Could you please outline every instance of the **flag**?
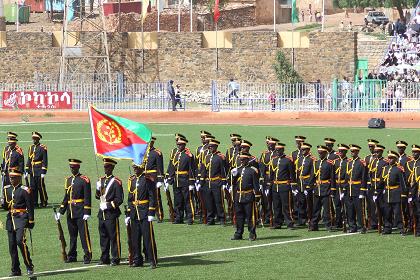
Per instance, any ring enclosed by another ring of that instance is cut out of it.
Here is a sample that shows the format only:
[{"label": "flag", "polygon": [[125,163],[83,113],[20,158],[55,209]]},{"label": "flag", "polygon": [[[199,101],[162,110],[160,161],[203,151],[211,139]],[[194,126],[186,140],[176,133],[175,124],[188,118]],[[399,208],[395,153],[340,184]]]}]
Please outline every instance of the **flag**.
[{"label": "flag", "polygon": [[215,0],[214,13],[214,22],[217,23],[220,17],[219,2],[219,0]]},{"label": "flag", "polygon": [[142,11],[141,9],[142,15],[142,24],[143,24],[145,19],[147,15],[149,3],[149,0],[142,0],[142,6],[141,4]]},{"label": "flag", "polygon": [[131,120],[116,116],[101,111],[90,105],[89,112],[94,148],[97,155],[119,159],[131,159],[137,164],[141,164],[146,153],[152,135],[152,131],[148,127],[143,124],[135,122]]},{"label": "flag", "polygon": [[292,7],[291,22],[293,23],[297,23],[299,22],[298,11],[296,5],[296,0],[292,0]]}]

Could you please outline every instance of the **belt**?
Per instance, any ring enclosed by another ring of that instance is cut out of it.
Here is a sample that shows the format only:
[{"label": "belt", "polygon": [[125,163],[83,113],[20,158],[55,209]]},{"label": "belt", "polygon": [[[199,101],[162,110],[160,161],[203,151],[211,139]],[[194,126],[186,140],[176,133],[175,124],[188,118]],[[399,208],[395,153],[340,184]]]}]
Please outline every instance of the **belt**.
[{"label": "belt", "polygon": [[349,181],[349,184],[361,184],[361,181]]},{"label": "belt", "polygon": [[25,209],[12,209],[8,211],[12,214],[23,213],[27,213],[27,210]]},{"label": "belt", "polygon": [[337,184],[338,183],[340,184],[345,183],[345,179],[341,180],[337,180]]},{"label": "belt", "polygon": [[265,174],[268,175],[271,173],[268,171],[266,171]]},{"label": "belt", "polygon": [[392,186],[386,186],[385,188],[389,190],[391,190],[396,189],[400,187],[399,185],[396,185]]},{"label": "belt", "polygon": [[32,161],[32,163],[31,161],[32,165],[40,164],[43,162],[41,161]]},{"label": "belt", "polygon": [[321,184],[330,183],[330,180],[317,180],[316,183]]},{"label": "belt", "polygon": [[74,203],[80,203],[84,202],[84,199],[72,199],[74,200],[69,200],[68,203],[76,204]]},{"label": "belt", "polygon": [[250,193],[254,192],[252,191],[254,190],[248,190],[244,191],[237,191],[237,193],[245,194]]},{"label": "belt", "polygon": [[278,181],[276,180],[272,183],[277,184],[288,184],[291,182],[288,180]]},{"label": "belt", "polygon": [[147,174],[150,173],[155,173],[158,171],[156,170],[145,170],[144,174],[145,173]]},{"label": "belt", "polygon": [[375,178],[371,180],[374,182],[378,182],[382,179],[379,178]]},{"label": "belt", "polygon": [[176,171],[175,174],[178,175],[187,175],[188,173],[188,171]]},{"label": "belt", "polygon": [[219,176],[215,177],[209,178],[205,178],[207,179],[205,180],[212,181],[222,180],[223,178]]},{"label": "belt", "polygon": [[133,200],[133,205],[141,205],[149,203],[149,200],[135,200],[134,202]]},{"label": "belt", "polygon": [[310,178],[310,175],[303,175],[305,176],[300,176],[301,179],[306,179]]}]

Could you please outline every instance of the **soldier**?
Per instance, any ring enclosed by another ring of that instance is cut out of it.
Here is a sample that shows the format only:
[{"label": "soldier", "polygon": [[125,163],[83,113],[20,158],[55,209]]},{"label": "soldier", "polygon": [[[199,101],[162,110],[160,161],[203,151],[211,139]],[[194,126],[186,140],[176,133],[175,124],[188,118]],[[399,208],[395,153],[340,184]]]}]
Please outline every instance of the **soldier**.
[{"label": "soldier", "polygon": [[[250,141],[246,140],[242,140],[241,145],[240,143],[241,152],[250,153],[250,148],[251,148],[253,144]],[[253,166],[257,168],[259,168],[259,164],[257,158],[254,156],[252,154],[248,162],[251,166]],[[241,165],[240,164],[240,162],[237,162],[237,166]]]},{"label": "soldier", "polygon": [[384,167],[388,165],[388,161],[383,158],[383,152],[386,148],[378,143],[374,149],[374,153],[375,157],[371,161],[369,172],[369,177],[372,184],[368,185],[367,196],[368,203],[367,205],[368,209],[368,213],[370,213],[369,221],[370,229],[375,230],[381,231],[381,225],[383,225],[381,220],[383,211],[383,200],[382,193],[383,187],[381,183],[382,172]]},{"label": "soldier", "polygon": [[186,214],[187,221],[189,225],[192,225],[194,221],[194,209],[192,192],[194,188],[194,184],[195,180],[194,175],[194,157],[190,151],[186,146],[188,140],[184,138],[178,138],[177,143],[177,150],[169,164],[167,170],[167,184],[173,185],[175,218],[174,224],[179,224],[183,223],[185,212]]},{"label": "soldier", "polygon": [[[419,162],[420,154],[420,145],[412,144],[412,158],[407,163],[405,169],[405,174],[407,183],[411,190],[412,185],[419,174],[417,169],[415,168],[420,167],[420,160]],[[411,197],[411,199],[408,205],[410,216],[409,226],[413,231],[416,236],[420,235],[420,229],[418,230],[416,218],[416,209],[420,209],[416,206],[418,205],[417,201],[417,197],[410,196],[408,199]],[[417,195],[417,189],[416,192]]]},{"label": "soldier", "polygon": [[[405,153],[406,148],[408,145],[408,143],[404,141],[401,140],[396,142],[397,149],[399,156],[397,163],[397,164],[403,168],[404,176],[406,178],[408,177],[405,173],[407,168],[407,164],[412,158]],[[408,229],[409,227],[410,221],[410,217],[407,193],[403,193],[401,198],[402,208],[402,217],[404,229]],[[393,225],[396,226],[396,224]]]},{"label": "soldier", "polygon": [[383,190],[384,198],[384,230],[382,234],[392,234],[392,220],[394,219],[397,227],[400,231],[400,235],[405,235],[402,222],[401,195],[407,192],[407,190],[404,177],[403,168],[397,163],[399,158],[400,154],[394,151],[389,151],[388,154],[389,165],[383,169],[382,178],[382,182],[384,185],[384,192]]},{"label": "soldier", "polygon": [[197,179],[195,184],[196,188],[194,193],[195,207],[195,213],[199,216],[200,222],[206,221],[206,218],[203,219],[203,215],[207,215],[207,211],[206,213],[204,198],[202,194],[200,193],[198,185],[200,184],[199,178],[201,177],[200,170],[201,172],[201,164],[204,159],[208,149],[208,145],[210,138],[206,138],[213,135],[209,132],[202,130],[200,133],[201,145],[196,149],[195,156],[195,176]]},{"label": "soldier", "polygon": [[220,142],[214,139],[208,143],[209,152],[203,160],[200,173],[201,174],[200,183],[197,187],[198,189],[202,188],[205,196],[205,205],[207,212],[207,225],[214,225],[215,223],[214,219],[218,217],[221,225],[225,226],[226,215],[224,205],[224,193],[226,190],[226,182],[225,159],[224,155],[217,150]]},{"label": "soldier", "polygon": [[[366,229],[365,209],[364,201],[367,183],[368,171],[364,160],[360,159],[359,154],[361,147],[357,145],[351,144],[350,149],[352,158],[347,162],[346,171],[346,184],[343,190],[344,192],[346,204],[346,211],[350,234],[359,231],[362,233],[366,233]],[[357,219],[357,225],[355,224]]]},{"label": "soldier", "polygon": [[328,147],[322,145],[318,145],[317,148],[319,155],[319,160],[314,161],[314,171],[312,175],[312,185],[314,185],[313,210],[309,230],[312,231],[318,231],[318,227],[319,219],[321,215],[321,208],[323,215],[323,221],[325,226],[328,231],[332,230],[331,225],[332,227],[333,218],[331,206],[332,202],[331,195],[331,188],[336,189],[336,183],[334,165],[334,161],[328,159],[329,153],[330,151]]},{"label": "soldier", "polygon": [[8,211],[6,223],[6,229],[8,234],[9,250],[12,264],[10,277],[21,276],[21,272],[18,251],[18,246],[20,250],[29,276],[33,274],[34,267],[31,259],[29,250],[26,241],[26,229],[32,230],[34,227],[34,210],[29,187],[22,185],[22,171],[16,168],[14,169],[9,169],[8,172],[11,184],[4,186],[3,192],[4,198],[3,209]]},{"label": "soldier", "polygon": [[251,241],[255,241],[257,237],[256,232],[256,220],[257,214],[256,205],[256,201],[260,199],[261,195],[259,189],[259,174],[258,168],[249,164],[251,156],[249,153],[241,152],[240,156],[241,164],[239,168],[235,168],[232,170],[234,198],[236,217],[236,231],[231,240],[241,240],[243,235],[245,220],[248,222],[249,240]]},{"label": "soldier", "polygon": [[3,186],[10,184],[8,173],[8,169],[18,169],[22,174],[24,171],[24,164],[25,166],[24,159],[23,151],[17,144],[18,140],[17,138],[17,134],[12,132],[8,132],[8,146],[3,149],[3,153],[2,170],[2,180]]},{"label": "soldier", "polygon": [[[374,139],[369,139],[367,140],[368,144],[368,147],[370,154],[365,157],[364,160],[366,164],[368,172],[367,181],[367,195],[364,199],[364,203],[366,206],[367,218],[370,223],[370,229],[376,229],[377,227],[377,223],[375,223],[377,215],[376,216],[376,211],[374,211],[376,208],[375,202],[373,200],[373,193],[368,190],[372,190],[371,185],[372,184],[371,175],[372,165],[375,158],[376,157],[375,152],[375,148],[379,143],[380,142]],[[371,223],[373,220],[374,224],[372,225]]]},{"label": "soldier", "polygon": [[61,216],[67,211],[67,220],[68,230],[70,237],[70,246],[65,263],[77,262],[77,235],[79,234],[84,253],[84,264],[88,264],[91,262],[92,254],[89,230],[87,222],[91,215],[91,184],[89,178],[79,173],[81,161],[77,159],[68,159],[72,176],[66,177],[64,186],[65,190],[64,198],[60,207],[59,211],[56,216],[56,220],[59,220]]},{"label": "soldier", "polygon": [[275,148],[276,144],[279,140],[273,137],[267,136],[266,139],[267,150],[262,153],[260,157],[259,164],[259,168],[261,176],[260,179],[260,186],[263,191],[262,196],[262,202],[263,210],[261,214],[262,221],[266,224],[273,225],[272,200],[271,188],[268,184],[270,180],[270,164],[272,160],[275,155]]},{"label": "soldier", "polygon": [[293,151],[291,157],[292,155],[293,162],[296,164],[297,159],[301,156],[301,144],[305,142],[306,138],[305,136],[295,136],[295,141],[297,149]]},{"label": "soldier", "polygon": [[[25,174],[25,178],[30,177],[30,184],[32,196],[34,203],[34,207],[46,207],[48,204],[48,196],[45,185],[45,176],[47,172],[48,165],[48,161],[47,148],[45,145],[40,143],[40,139],[42,139],[42,135],[37,132],[32,132],[32,136],[33,144],[29,147],[28,152],[28,159],[26,165]],[[38,194],[39,192],[40,206],[38,203]]]},{"label": "soldier", "polygon": [[291,157],[287,156],[284,152],[285,144],[281,143],[276,143],[275,148],[275,157],[272,158],[270,164],[270,171],[269,186],[271,186],[273,203],[274,216],[272,229],[280,229],[284,219],[286,226],[290,229],[295,229],[292,210],[292,191],[297,193],[296,184],[296,176],[293,162]]},{"label": "soldier", "polygon": [[160,188],[163,184],[164,177],[163,156],[162,152],[158,149],[153,146],[156,140],[156,137],[152,137],[149,146],[145,159],[146,165],[144,172],[151,175],[151,178],[155,185],[156,199],[157,207],[156,211],[157,218],[159,223],[163,221],[164,214],[161,195]]},{"label": "soldier", "polygon": [[344,144],[338,144],[338,154],[339,158],[335,160],[334,165],[336,181],[336,188],[332,187],[331,190],[333,195],[333,199],[335,211],[335,224],[336,228],[341,228],[345,229],[345,225],[347,222],[344,213],[345,202],[343,201],[344,195],[343,189],[345,188],[346,182],[346,171],[348,159],[347,156],[347,152],[350,147]]},{"label": "soldier", "polygon": [[153,224],[156,206],[155,193],[155,188],[152,176],[144,172],[144,164],[140,165],[133,163],[134,175],[130,176],[128,183],[129,194],[128,195],[129,216],[125,220],[126,224],[131,223],[131,237],[133,260],[131,267],[138,267],[143,266],[144,261],[141,252],[141,238],[143,238],[143,244],[145,251],[145,258],[150,261],[150,266],[152,269],[156,268],[157,262],[157,249],[154,235]]},{"label": "soldier", "polygon": [[305,226],[307,218],[309,220],[312,216],[313,199],[312,194],[311,187],[311,179],[313,175],[313,165],[315,158],[311,156],[310,150],[312,145],[305,143],[301,143],[300,150],[301,148],[300,157],[299,156],[296,162],[297,182],[298,191],[294,193],[296,200],[297,205],[296,206],[298,212],[297,215],[297,220],[298,226]]},{"label": "soldier", "polygon": [[336,141],[335,139],[331,138],[324,138],[324,142],[326,147],[327,147],[328,151],[328,160],[335,160],[339,158],[338,154],[337,153],[333,148],[334,148],[334,144]]},{"label": "soldier", "polygon": [[[237,134],[230,134],[230,137],[232,145],[231,147],[227,149],[225,159],[225,165],[227,177],[228,184],[230,185],[228,187],[230,190],[231,186],[231,170],[237,166],[238,159],[240,151],[240,146],[242,139],[241,140],[241,135]],[[229,214],[230,218],[232,219],[232,223],[235,224],[235,219],[233,198],[232,193],[227,192],[225,196],[226,196],[228,202]]]},{"label": "soldier", "polygon": [[[121,256],[121,247],[120,236],[119,217],[121,214],[119,207],[123,202],[123,189],[121,180],[113,175],[113,171],[117,163],[115,160],[108,158],[104,158],[103,163],[105,176],[101,177],[99,181],[96,184],[96,191],[95,198],[100,200],[100,208],[98,212],[99,226],[98,226],[100,238],[101,256],[98,265],[109,264],[113,266],[119,265]],[[109,257],[110,248],[112,257],[111,262]]]}]

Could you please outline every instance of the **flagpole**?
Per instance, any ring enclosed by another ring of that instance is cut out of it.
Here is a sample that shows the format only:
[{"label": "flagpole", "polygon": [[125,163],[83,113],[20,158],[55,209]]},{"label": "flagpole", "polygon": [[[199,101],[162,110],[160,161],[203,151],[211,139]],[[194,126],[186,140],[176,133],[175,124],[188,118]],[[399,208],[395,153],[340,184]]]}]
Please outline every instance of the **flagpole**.
[{"label": "flagpole", "polygon": [[193,17],[192,19],[193,15],[193,2],[194,1],[190,0],[190,32],[193,32]]},{"label": "flagpole", "polygon": [[273,20],[274,24],[273,22],[274,28],[274,32],[276,32],[276,0],[273,0],[273,8],[274,6],[273,13]]},{"label": "flagpole", "polygon": [[142,35],[142,71],[143,73],[145,68],[144,65],[144,18],[142,17],[141,33]]},{"label": "flagpole", "polygon": [[216,21],[216,71],[220,70],[219,69],[218,53],[218,24]]}]

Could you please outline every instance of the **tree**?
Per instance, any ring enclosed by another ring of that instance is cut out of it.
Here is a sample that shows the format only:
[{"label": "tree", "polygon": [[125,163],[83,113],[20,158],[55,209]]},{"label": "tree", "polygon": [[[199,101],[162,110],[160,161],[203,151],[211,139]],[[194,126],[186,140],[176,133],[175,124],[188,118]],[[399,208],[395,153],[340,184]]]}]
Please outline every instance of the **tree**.
[{"label": "tree", "polygon": [[283,52],[282,51],[278,51],[276,55],[276,61],[274,65],[273,66],[275,70],[277,78],[280,83],[298,83],[302,82],[302,79],[298,73],[294,70],[292,66],[287,60]]}]

